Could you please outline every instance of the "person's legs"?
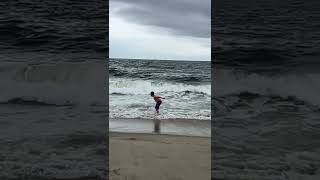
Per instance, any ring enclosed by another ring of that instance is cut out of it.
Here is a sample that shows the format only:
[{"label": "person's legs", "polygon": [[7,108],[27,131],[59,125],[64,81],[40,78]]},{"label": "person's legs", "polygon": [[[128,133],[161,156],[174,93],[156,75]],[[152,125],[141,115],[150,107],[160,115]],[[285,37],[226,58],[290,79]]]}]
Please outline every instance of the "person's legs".
[{"label": "person's legs", "polygon": [[[160,120],[159,119],[155,119],[154,124],[154,132],[159,133],[160,131]],[[162,102],[160,101],[159,100],[156,104],[155,108],[157,113],[158,115],[159,113],[159,109]]]},{"label": "person's legs", "polygon": [[161,101],[158,101],[156,104],[155,108],[157,113],[158,114],[159,114],[159,110],[161,103]]},{"label": "person's legs", "polygon": [[157,113],[158,115],[159,113],[159,108],[158,103],[155,108],[155,109]]}]

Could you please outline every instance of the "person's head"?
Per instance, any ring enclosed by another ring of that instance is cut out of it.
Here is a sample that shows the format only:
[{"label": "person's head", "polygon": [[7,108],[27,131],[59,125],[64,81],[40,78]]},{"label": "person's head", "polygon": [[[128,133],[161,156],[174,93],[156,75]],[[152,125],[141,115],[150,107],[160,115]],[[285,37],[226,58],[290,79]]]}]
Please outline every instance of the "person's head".
[{"label": "person's head", "polygon": [[153,98],[154,95],[154,92],[152,92],[154,91],[150,92],[150,94]]}]

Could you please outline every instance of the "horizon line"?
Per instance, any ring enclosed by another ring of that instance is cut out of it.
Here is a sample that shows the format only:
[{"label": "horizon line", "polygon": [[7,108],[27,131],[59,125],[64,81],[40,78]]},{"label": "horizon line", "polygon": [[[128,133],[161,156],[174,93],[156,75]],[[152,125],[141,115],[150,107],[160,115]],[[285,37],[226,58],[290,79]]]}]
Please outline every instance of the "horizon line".
[{"label": "horizon line", "polygon": [[151,60],[166,61],[196,61],[207,62],[211,62],[211,60],[185,60],[179,59],[181,60],[173,59],[154,59],[138,58],[120,58],[114,57],[116,58],[112,57],[108,57],[108,59],[123,60]]}]

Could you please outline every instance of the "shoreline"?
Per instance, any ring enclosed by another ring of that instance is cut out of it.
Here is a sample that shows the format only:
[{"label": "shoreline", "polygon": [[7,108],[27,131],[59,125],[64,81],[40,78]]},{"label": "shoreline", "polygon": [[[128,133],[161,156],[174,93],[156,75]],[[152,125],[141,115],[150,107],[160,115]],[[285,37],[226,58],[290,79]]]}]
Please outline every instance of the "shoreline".
[{"label": "shoreline", "polygon": [[152,119],[148,118],[144,119],[132,118],[109,118],[109,132],[132,133],[143,133],[152,134],[175,135],[188,136],[192,137],[194,136],[205,137],[211,137],[211,120],[184,119]]},{"label": "shoreline", "polygon": [[152,179],[156,180],[169,179],[181,179],[188,180],[190,179],[209,180],[211,175],[211,137],[200,137],[177,135],[156,134],[144,133],[133,133],[109,132],[109,167],[110,171],[109,176],[110,180],[132,179],[147,180]]},{"label": "shoreline", "polygon": [[184,137],[188,138],[186,137],[195,138],[206,138],[204,139],[209,138],[209,139],[212,137],[206,136],[189,135],[175,134],[168,134],[162,133],[150,132],[152,133],[144,132],[126,132],[110,131],[109,129],[109,135],[112,134],[117,135],[115,134],[124,135],[131,135],[136,136],[134,135],[141,136],[139,135],[144,136],[160,136],[177,137]]},{"label": "shoreline", "polygon": [[[188,118],[166,118],[164,119],[158,118],[159,120],[170,121],[201,121],[199,122],[211,121],[211,118],[210,120],[208,119],[204,119]],[[119,119],[125,119],[130,120],[128,119],[135,120],[133,119],[140,120],[154,120],[151,118],[133,118],[117,117],[110,117],[108,118],[112,120]]]}]

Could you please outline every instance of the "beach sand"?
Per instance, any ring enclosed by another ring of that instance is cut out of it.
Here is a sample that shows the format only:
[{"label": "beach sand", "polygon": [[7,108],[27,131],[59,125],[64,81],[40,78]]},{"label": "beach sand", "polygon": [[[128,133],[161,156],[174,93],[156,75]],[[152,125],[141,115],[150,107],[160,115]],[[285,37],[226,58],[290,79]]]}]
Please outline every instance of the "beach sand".
[{"label": "beach sand", "polygon": [[109,134],[109,176],[111,180],[191,180],[209,180],[211,176],[211,146],[209,137],[173,136],[175,135],[146,134],[124,133],[117,133],[113,132]]}]

